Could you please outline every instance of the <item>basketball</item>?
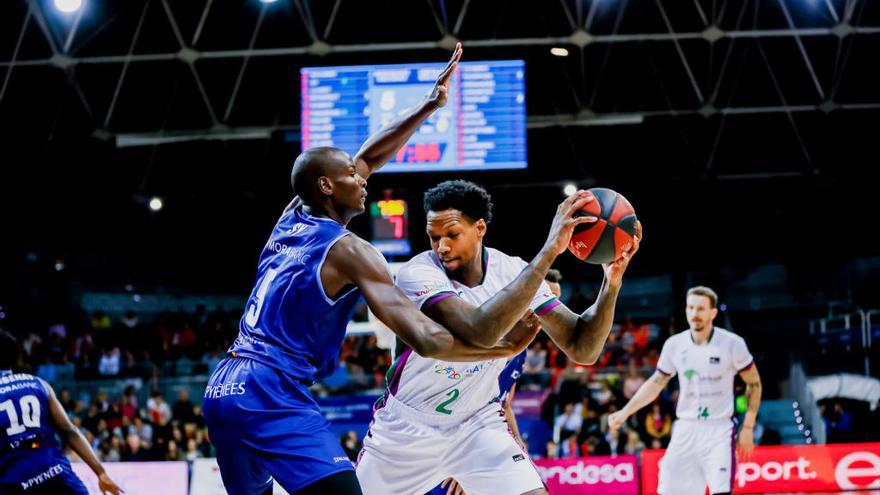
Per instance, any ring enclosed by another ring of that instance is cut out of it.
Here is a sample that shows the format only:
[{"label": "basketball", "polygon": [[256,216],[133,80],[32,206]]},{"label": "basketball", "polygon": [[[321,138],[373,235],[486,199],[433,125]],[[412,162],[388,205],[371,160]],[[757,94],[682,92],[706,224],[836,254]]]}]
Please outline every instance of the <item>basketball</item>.
[{"label": "basketball", "polygon": [[613,262],[621,257],[628,242],[632,241],[637,231],[637,219],[634,209],[628,200],[622,195],[610,189],[604,188],[593,188],[588,191],[597,199],[586,204],[574,217],[594,216],[599,218],[595,223],[586,223],[576,226],[569,245],[569,251],[578,258],[588,263],[595,264],[601,264]]}]

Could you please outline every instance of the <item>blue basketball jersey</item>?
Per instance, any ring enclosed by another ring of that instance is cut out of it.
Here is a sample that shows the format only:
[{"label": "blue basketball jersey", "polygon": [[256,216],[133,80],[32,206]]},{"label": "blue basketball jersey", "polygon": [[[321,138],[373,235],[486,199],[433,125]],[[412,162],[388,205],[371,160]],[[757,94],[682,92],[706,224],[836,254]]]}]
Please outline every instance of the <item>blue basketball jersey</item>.
[{"label": "blue basketball jersey", "polygon": [[44,383],[38,378],[29,374],[4,371],[0,373],[0,486],[19,485],[40,485],[59,475],[70,471],[69,463],[61,449],[50,420],[49,393]]},{"label": "blue basketball jersey", "polygon": [[507,402],[509,395],[511,389],[522,374],[527,352],[525,350],[511,359],[506,365],[499,377],[499,385],[500,395],[499,400],[503,405]]},{"label": "blue basketball jersey", "polygon": [[327,296],[322,286],[320,272],[328,252],[337,241],[351,232],[331,219],[313,216],[298,207],[285,212],[279,220],[260,256],[256,282],[240,324],[239,335],[229,350],[233,356],[246,357],[263,363],[304,382],[311,383],[330,374],[335,368],[347,325],[352,315],[360,293],[357,287],[345,288],[334,300]]}]

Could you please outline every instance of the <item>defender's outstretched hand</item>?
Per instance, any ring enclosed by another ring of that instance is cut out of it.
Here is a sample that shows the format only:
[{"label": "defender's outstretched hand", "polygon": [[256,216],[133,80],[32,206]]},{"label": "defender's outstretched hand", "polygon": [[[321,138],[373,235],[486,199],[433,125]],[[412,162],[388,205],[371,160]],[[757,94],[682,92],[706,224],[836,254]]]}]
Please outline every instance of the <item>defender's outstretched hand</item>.
[{"label": "defender's outstretched hand", "polygon": [[432,102],[439,108],[445,106],[448,100],[449,82],[457,67],[458,62],[461,57],[463,51],[460,43],[457,43],[450,61],[438,77],[437,81],[428,98]]}]

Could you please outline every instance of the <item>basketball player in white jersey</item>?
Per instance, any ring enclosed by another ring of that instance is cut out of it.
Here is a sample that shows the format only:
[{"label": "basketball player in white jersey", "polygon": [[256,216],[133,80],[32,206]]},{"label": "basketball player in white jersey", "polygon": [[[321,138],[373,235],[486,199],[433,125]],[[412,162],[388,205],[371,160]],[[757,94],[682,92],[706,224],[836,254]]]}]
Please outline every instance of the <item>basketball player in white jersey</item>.
[{"label": "basketball player in white jersey", "polygon": [[[554,235],[559,222],[571,222],[571,215],[594,197],[585,191],[574,194],[559,206],[546,245],[531,263],[482,245],[491,217],[491,198],[483,188],[471,182],[456,180],[442,183],[425,193],[425,210],[432,249],[416,256],[401,268],[395,283],[423,312],[464,340],[478,346],[490,346],[527,312],[536,318],[554,342],[573,360],[589,364],[596,362],[611,327],[623,274],[638,246],[640,236],[626,248],[624,258],[604,267],[605,275],[596,303],[579,316],[560,303],[543,280],[554,259],[567,248],[571,236]],[[508,359],[455,363],[421,357],[402,347],[389,375],[388,390],[378,404],[356,469],[364,495],[392,494],[401,495],[424,494],[448,477],[453,477],[468,495],[545,495],[544,484],[525,452],[510,433],[500,401],[499,376]]]},{"label": "basketball player in white jersey", "polygon": [[732,493],[735,470],[735,460],[734,379],[738,373],[745,381],[748,406],[739,435],[738,444],[743,456],[749,458],[754,447],[753,433],[761,398],[761,380],[753,359],[742,337],[712,324],[718,312],[716,292],[706,287],[694,287],[687,292],[686,315],[690,328],[669,338],[664,345],[654,375],[640,387],[623,409],[608,416],[609,426],[616,429],[631,415],[655,400],[674,374],[678,374],[680,389],[671,440],[660,465],[658,493],[662,495],[704,495],[707,484],[712,495]]}]

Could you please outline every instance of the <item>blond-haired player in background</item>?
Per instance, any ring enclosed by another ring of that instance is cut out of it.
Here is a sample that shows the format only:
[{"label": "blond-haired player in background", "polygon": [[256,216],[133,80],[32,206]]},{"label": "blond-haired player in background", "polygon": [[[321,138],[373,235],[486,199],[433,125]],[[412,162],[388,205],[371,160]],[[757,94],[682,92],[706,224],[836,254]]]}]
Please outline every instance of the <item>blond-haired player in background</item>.
[{"label": "blond-haired player in background", "polygon": [[660,464],[658,491],[660,495],[704,495],[707,484],[712,495],[731,494],[735,471],[736,427],[734,412],[733,381],[738,373],[745,382],[748,407],[738,439],[738,446],[745,457],[750,456],[754,446],[753,432],[761,398],[761,380],[753,359],[742,337],[712,324],[718,313],[716,292],[706,287],[694,287],[687,292],[686,315],[690,328],[669,338],[664,345],[654,374],[639,389],[622,410],[609,415],[609,428],[616,429],[630,416],[656,399],[674,374],[679,374],[680,391],[671,441]]}]

